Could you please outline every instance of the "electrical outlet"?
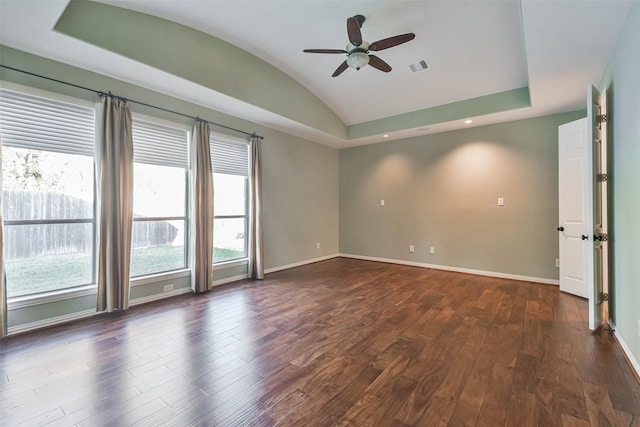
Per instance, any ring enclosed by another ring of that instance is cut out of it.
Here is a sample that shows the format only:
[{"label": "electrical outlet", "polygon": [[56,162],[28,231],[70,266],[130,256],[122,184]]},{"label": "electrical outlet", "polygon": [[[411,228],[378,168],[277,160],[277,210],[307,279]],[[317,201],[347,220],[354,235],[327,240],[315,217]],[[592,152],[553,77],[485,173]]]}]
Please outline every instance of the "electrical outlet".
[{"label": "electrical outlet", "polygon": [[318,249],[320,249],[321,245],[320,247],[320,242],[317,242],[316,247]]},{"label": "electrical outlet", "polygon": [[429,253],[433,255],[434,253],[435,255],[435,249],[432,245],[429,249]]},{"label": "electrical outlet", "polygon": [[164,285],[163,290],[165,292],[171,291],[174,290],[174,284],[167,284],[169,285]]},{"label": "electrical outlet", "polygon": [[503,197],[499,197],[498,200],[498,206],[504,206],[504,199]]},{"label": "electrical outlet", "polygon": [[385,206],[385,201],[386,200],[382,199],[380,201],[380,206],[383,207]]},{"label": "electrical outlet", "polygon": [[414,245],[409,245],[409,251],[410,253],[414,253],[415,250]]},{"label": "electrical outlet", "polygon": [[555,262],[556,269],[557,268],[559,268],[560,264],[560,259],[556,259]]}]

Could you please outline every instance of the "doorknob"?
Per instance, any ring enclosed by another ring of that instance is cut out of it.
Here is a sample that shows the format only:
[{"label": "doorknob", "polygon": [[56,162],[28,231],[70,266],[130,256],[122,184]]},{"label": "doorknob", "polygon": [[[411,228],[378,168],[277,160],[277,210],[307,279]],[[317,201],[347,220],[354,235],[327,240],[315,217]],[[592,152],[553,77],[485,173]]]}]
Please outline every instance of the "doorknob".
[{"label": "doorknob", "polygon": [[587,240],[589,239],[588,235],[581,235],[581,239],[583,240]]},{"label": "doorknob", "polygon": [[558,228],[557,226],[557,231],[561,231],[560,232],[564,231],[564,227],[563,226],[559,226]]}]

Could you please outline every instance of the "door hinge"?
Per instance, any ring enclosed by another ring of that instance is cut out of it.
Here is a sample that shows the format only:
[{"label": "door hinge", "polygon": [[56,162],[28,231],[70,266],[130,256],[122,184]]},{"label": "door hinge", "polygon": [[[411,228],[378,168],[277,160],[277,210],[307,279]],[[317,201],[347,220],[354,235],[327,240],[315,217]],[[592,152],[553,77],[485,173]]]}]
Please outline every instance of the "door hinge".
[{"label": "door hinge", "polygon": [[601,233],[603,234],[595,235],[594,236],[594,243],[597,241],[603,241],[601,242],[608,241],[608,234],[606,233]]},{"label": "door hinge", "polygon": [[602,301],[607,302],[609,301],[609,294],[607,293],[602,293]]},{"label": "door hinge", "polygon": [[606,123],[608,118],[609,117],[605,114],[601,114],[596,116],[596,123]]},{"label": "door hinge", "polygon": [[600,182],[607,182],[608,180],[608,174],[604,173],[600,174],[597,174],[597,181]]}]

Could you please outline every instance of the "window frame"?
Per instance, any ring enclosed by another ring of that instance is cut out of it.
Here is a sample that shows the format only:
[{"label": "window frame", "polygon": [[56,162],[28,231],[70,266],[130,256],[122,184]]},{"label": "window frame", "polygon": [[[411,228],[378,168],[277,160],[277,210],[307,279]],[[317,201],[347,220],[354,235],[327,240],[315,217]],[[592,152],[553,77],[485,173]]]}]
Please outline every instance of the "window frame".
[{"label": "window frame", "polygon": [[[93,215],[89,218],[38,219],[32,220],[22,219],[12,220],[3,218],[3,225],[8,227],[13,226],[32,225],[85,224],[92,223],[91,254],[91,283],[77,285],[56,289],[15,296],[7,296],[7,304],[14,308],[31,305],[94,294],[97,288],[97,246],[98,226],[97,221],[98,217],[97,210],[97,186],[95,172],[95,155],[91,156],[93,164],[92,183],[93,200],[91,209]],[[21,93],[30,96],[44,98],[50,101],[71,104],[83,108],[92,109],[94,118],[94,127],[93,131],[95,136],[95,103],[85,99],[73,97],[58,93],[0,80],[1,88],[10,91]],[[36,150],[41,152],[62,153],[73,155],[86,155],[69,151],[55,150]],[[20,145],[10,145],[5,148],[29,149],[34,150],[34,148]],[[95,153],[95,141],[92,150]]]},{"label": "window frame", "polygon": [[[190,241],[191,237],[189,232],[190,224],[190,194],[189,187],[191,179],[191,171],[189,159],[191,155],[190,150],[190,145],[192,130],[190,126],[177,122],[171,121],[148,115],[135,112],[132,112],[132,129],[136,121],[141,121],[186,132],[185,147],[187,157],[187,161],[184,168],[185,174],[184,188],[185,192],[184,203],[184,216],[157,216],[133,217],[132,222],[132,227],[137,222],[174,221],[184,221],[184,246],[183,267],[144,274],[136,276],[132,276],[130,271],[130,286],[141,286],[160,279],[165,279],[169,276],[173,277],[174,275],[183,276],[185,272],[190,272],[190,262],[191,258],[190,247]],[[134,169],[136,163],[162,166],[164,164],[140,162],[135,162],[135,140],[134,142]]]},{"label": "window frame", "polygon": [[[247,175],[237,175],[244,177],[244,215],[215,215],[215,203],[214,206],[214,229],[216,219],[244,219],[244,233],[243,256],[219,261],[212,260],[214,270],[226,267],[230,267],[247,263],[249,255],[248,251],[250,238],[249,233],[250,228],[249,223],[250,219],[249,214],[250,206],[251,202],[250,197],[250,169],[251,155],[249,142],[245,139],[232,136],[214,131],[210,131],[209,139],[210,145],[210,155],[212,163],[212,175],[218,174],[214,165],[213,154],[213,146],[216,139],[220,142],[233,144],[246,147],[247,155]],[[215,241],[214,243],[213,253],[215,254]],[[214,177],[214,191],[216,181]],[[230,174],[219,173],[225,175],[232,175]]]}]

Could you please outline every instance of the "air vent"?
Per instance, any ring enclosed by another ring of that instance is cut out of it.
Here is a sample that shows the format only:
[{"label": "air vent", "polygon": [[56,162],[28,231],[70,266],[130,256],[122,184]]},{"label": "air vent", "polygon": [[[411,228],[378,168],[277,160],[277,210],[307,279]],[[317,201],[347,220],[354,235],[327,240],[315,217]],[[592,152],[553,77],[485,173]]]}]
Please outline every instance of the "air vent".
[{"label": "air vent", "polygon": [[408,66],[412,73],[416,73],[422,71],[427,70],[429,67],[426,61],[426,60],[423,59],[415,63],[409,64]]}]

